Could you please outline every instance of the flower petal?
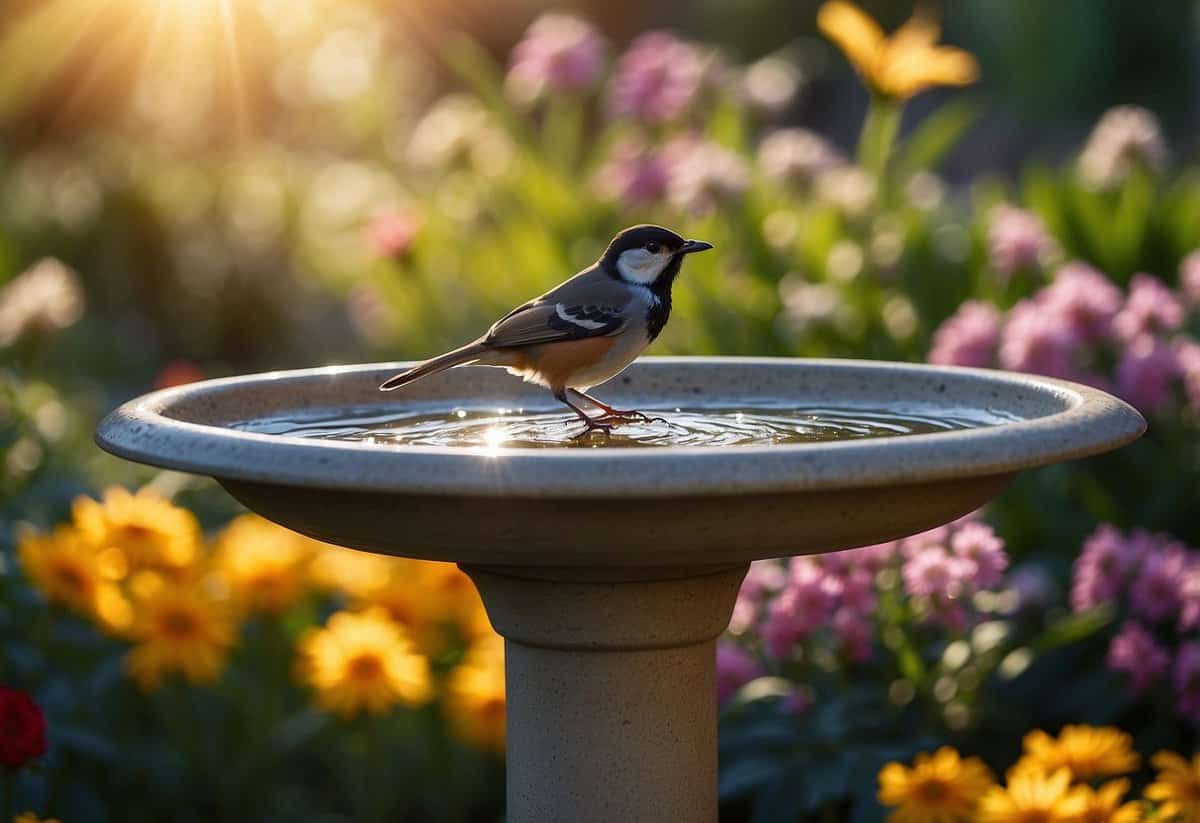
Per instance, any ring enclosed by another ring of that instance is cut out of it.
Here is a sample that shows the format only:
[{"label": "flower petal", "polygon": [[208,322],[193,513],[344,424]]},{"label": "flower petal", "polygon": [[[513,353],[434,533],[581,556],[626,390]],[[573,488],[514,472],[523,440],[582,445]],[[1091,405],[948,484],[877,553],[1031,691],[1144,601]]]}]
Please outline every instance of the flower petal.
[{"label": "flower petal", "polygon": [[850,61],[861,72],[872,80],[878,56],[884,46],[886,36],[878,23],[855,5],[845,0],[829,0],[818,11],[817,21],[819,30],[842,50]]}]

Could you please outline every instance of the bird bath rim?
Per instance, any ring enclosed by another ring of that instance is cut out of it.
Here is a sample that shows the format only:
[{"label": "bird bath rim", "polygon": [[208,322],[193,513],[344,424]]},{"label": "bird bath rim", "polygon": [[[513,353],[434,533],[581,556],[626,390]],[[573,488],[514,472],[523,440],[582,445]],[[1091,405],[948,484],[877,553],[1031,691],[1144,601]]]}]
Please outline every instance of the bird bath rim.
[{"label": "bird bath rim", "polygon": [[[104,418],[95,434],[98,445],[119,456],[167,468],[233,480],[346,490],[491,497],[550,495],[557,497],[677,496],[822,490],[996,475],[1102,452],[1132,441],[1145,432],[1145,420],[1129,405],[1099,390],[1062,380],[991,370],[874,361],[753,357],[673,357],[639,359],[605,394],[611,398],[615,389],[677,401],[691,382],[703,389],[699,405],[746,402],[755,381],[768,378],[796,387],[795,399],[823,397],[820,386],[857,386],[860,401],[872,387],[883,406],[901,390],[926,385],[925,401],[954,396],[976,398],[974,403],[960,400],[955,407],[1037,406],[1049,412],[991,426],[889,438],[715,448],[686,446],[645,449],[501,449],[377,444],[298,438],[242,431],[230,425],[270,413],[253,405],[281,389],[296,400],[274,406],[275,412],[332,404],[305,401],[331,389],[331,379],[365,398],[346,407],[403,405],[406,396],[362,393],[404,364],[381,363],[262,373],[205,381],[158,391],[126,403]],[[428,381],[445,404],[473,399],[466,391],[440,396],[448,379],[457,387],[511,388],[512,397],[536,397],[536,390],[495,369],[463,367]],[[642,385],[669,377],[676,381],[675,395]],[[430,392],[415,385],[410,400],[428,402]]]}]

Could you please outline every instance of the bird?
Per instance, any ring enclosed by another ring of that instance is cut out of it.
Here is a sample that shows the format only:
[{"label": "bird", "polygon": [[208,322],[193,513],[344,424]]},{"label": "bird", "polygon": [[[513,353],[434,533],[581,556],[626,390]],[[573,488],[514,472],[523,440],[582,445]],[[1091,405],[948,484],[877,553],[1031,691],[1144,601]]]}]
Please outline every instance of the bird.
[{"label": "bird", "polygon": [[[584,438],[597,431],[610,434],[614,423],[653,419],[636,410],[619,410],[587,392],[619,374],[658,337],[669,319],[672,305],[672,288],[687,255],[712,249],[712,243],[686,238],[662,226],[641,223],[618,232],[598,260],[546,293],[517,307],[494,323],[484,335],[463,346],[425,361],[384,381],[379,389],[388,392],[449,368],[469,364],[500,367],[550,390],[556,400],[569,407],[586,426],[575,438]],[[602,414],[590,416],[571,397],[592,404]]]}]

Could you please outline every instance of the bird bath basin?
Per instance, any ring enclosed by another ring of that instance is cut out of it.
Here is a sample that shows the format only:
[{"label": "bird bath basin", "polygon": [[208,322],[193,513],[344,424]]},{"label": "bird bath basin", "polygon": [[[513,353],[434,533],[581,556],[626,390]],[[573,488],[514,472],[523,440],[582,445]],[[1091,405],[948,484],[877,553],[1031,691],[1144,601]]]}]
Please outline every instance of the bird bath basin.
[{"label": "bird bath basin", "polygon": [[[96,440],[107,450],[131,460],[215,477],[236,499],[269,519],[321,540],[375,552],[459,563],[477,584],[495,629],[506,638],[509,822],[716,821],[716,718],[714,642],[729,620],[737,590],[750,560],[845,549],[905,536],[952,520],[991,500],[1018,471],[1109,450],[1138,438],[1146,424],[1131,407],[1099,391],[1063,381],[991,371],[871,362],[741,358],[650,358],[638,362],[600,391],[608,402],[665,414],[667,422],[636,427],[608,445],[600,435],[574,444],[549,427],[571,435],[562,410],[546,421],[525,419],[554,409],[545,392],[487,367],[456,368],[389,395],[376,390],[397,364],[338,367],[215,380],[157,392],[123,405],[100,424]],[[524,410],[445,443],[390,435],[421,425],[427,434],[502,408]],[[857,428],[830,441],[818,438],[829,421]],[[750,418],[748,438],[718,439]],[[529,431],[550,432],[549,442],[529,442]],[[672,446],[674,426],[689,434]]]}]

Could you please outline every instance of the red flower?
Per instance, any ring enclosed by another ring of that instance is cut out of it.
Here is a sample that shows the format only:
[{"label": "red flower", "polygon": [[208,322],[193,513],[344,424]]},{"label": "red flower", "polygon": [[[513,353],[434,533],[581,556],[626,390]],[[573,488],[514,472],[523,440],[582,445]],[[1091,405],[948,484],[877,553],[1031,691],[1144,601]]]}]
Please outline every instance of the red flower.
[{"label": "red flower", "polygon": [[183,360],[177,360],[170,363],[161,370],[155,378],[153,386],[157,389],[163,389],[199,381],[205,379],[205,374],[199,367],[189,361]]},{"label": "red flower", "polygon": [[366,242],[377,256],[391,258],[403,258],[411,249],[421,228],[421,220],[415,213],[386,208],[373,214],[365,228]]},{"label": "red flower", "polygon": [[0,685],[0,765],[12,769],[19,768],[28,761],[45,753],[47,748],[45,719],[41,710],[26,693]]}]

